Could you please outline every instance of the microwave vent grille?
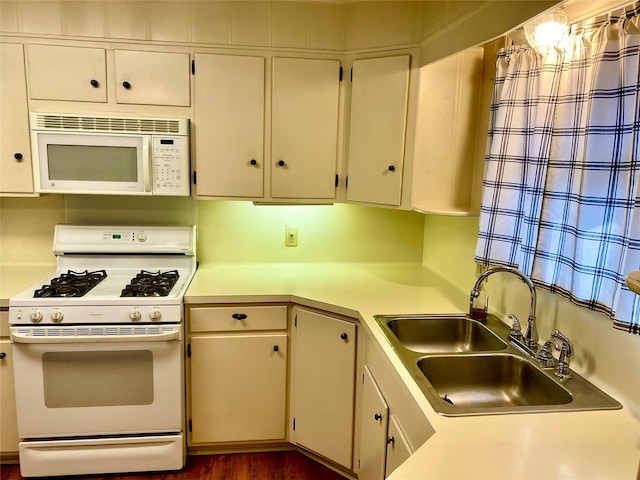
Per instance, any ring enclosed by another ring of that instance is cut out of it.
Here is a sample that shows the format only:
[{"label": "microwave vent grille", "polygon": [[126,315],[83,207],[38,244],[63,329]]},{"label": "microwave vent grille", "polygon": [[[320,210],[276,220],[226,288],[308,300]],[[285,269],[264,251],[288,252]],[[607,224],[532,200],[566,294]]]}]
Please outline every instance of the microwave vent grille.
[{"label": "microwave vent grille", "polygon": [[179,134],[184,133],[181,128],[181,121],[173,119],[163,119],[120,117],[99,117],[45,114],[38,114],[36,117],[36,128],[40,129],[51,130],[85,131],[100,132],[141,133]]}]

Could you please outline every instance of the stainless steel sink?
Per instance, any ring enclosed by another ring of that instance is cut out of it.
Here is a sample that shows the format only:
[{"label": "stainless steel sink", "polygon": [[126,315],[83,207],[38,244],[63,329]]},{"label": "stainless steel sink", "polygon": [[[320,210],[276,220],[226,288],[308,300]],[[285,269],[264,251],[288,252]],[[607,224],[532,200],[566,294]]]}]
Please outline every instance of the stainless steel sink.
[{"label": "stainless steel sink", "polygon": [[414,318],[408,317],[392,318],[386,323],[386,327],[405,348],[414,351],[424,353],[473,352],[495,351],[506,349],[507,344],[478,321],[463,317],[447,317]]},{"label": "stainless steel sink", "polygon": [[615,409],[621,408],[621,404],[573,371],[572,379],[562,380],[554,376],[554,368],[545,368],[509,340],[509,328],[490,314],[485,325],[462,315],[382,315],[374,317],[381,330],[434,409],[442,415],[453,416]]},{"label": "stainless steel sink", "polygon": [[455,407],[480,409],[485,408],[500,408],[566,404],[572,401],[571,394],[533,365],[520,357],[510,354],[490,355],[437,356],[420,358],[417,363],[418,367],[442,400]]}]

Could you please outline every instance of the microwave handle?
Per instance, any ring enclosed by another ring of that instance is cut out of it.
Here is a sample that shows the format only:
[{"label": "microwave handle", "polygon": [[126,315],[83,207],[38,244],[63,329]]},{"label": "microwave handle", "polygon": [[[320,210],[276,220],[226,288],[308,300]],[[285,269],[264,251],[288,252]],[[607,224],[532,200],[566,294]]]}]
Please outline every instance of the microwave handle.
[{"label": "microwave handle", "polygon": [[151,181],[152,173],[153,158],[151,158],[150,147],[150,138],[151,137],[147,136],[142,137],[143,159],[143,170],[144,192],[147,193],[151,193],[152,191]]}]

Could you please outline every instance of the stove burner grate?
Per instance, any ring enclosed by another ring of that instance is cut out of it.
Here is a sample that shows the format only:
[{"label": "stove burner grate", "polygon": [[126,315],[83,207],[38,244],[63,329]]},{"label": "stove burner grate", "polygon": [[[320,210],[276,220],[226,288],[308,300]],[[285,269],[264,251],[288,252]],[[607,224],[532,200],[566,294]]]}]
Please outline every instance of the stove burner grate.
[{"label": "stove burner grate", "polygon": [[167,296],[179,278],[178,270],[162,272],[151,272],[143,270],[139,272],[122,291],[120,297],[156,297]]},{"label": "stove burner grate", "polygon": [[45,285],[34,291],[34,298],[55,297],[82,297],[104,279],[108,276],[105,270],[77,272],[68,270],[67,273],[63,273],[58,277],[52,279],[49,285]]}]

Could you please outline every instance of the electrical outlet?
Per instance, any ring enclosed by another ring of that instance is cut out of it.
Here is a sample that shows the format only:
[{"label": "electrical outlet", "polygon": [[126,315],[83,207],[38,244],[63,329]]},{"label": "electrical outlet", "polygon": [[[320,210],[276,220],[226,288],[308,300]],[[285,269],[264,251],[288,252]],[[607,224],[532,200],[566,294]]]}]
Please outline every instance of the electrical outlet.
[{"label": "electrical outlet", "polygon": [[289,227],[285,227],[285,246],[288,247],[297,247],[298,245],[298,229],[296,228]]}]

